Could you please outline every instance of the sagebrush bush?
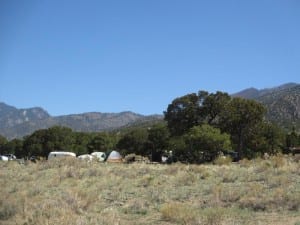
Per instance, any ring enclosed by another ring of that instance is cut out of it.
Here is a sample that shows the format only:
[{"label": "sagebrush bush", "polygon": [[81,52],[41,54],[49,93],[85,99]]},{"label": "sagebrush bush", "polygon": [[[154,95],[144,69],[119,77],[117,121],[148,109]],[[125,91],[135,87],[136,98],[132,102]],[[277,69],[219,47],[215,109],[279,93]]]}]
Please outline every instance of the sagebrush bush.
[{"label": "sagebrush bush", "polygon": [[198,217],[197,212],[196,210],[190,207],[190,205],[176,202],[171,203],[163,204],[160,210],[162,217],[163,220],[165,220],[176,223],[181,224],[200,225],[201,221],[196,217]]},{"label": "sagebrush bush", "polygon": [[7,220],[9,219],[18,213],[19,209],[18,210],[18,206],[16,202],[6,201],[1,200],[0,203],[0,221],[3,220]]},{"label": "sagebrush bush", "polygon": [[212,162],[216,165],[220,165],[218,166],[225,165],[230,165],[232,162],[232,158],[228,156],[229,157],[225,156],[219,156]]}]

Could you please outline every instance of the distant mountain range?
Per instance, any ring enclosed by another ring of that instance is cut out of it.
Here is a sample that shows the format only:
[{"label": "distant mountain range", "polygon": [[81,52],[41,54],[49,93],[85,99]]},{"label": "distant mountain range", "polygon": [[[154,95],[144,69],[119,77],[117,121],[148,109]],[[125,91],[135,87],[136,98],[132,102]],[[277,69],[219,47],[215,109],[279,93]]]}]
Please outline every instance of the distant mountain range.
[{"label": "distant mountain range", "polygon": [[[39,129],[45,129],[56,125],[69,127],[76,131],[92,132],[118,129],[124,127],[136,126],[157,122],[163,120],[163,115],[155,115],[145,116],[128,111],[119,113],[106,113],[94,112],[78,114],[58,116],[50,116],[47,111],[39,107],[24,109],[18,109],[4,103],[0,103],[0,134],[8,138],[8,139],[19,138],[30,134]],[[266,118],[271,121],[275,122],[284,128],[290,130],[293,126],[298,130],[300,130],[300,84],[294,83],[289,83],[277,87],[262,89],[248,88],[232,95],[234,97],[241,97],[249,99],[253,99],[262,103],[267,109],[267,113]]]},{"label": "distant mountain range", "polygon": [[119,113],[105,113],[93,112],[78,114],[58,116],[51,116],[43,109],[39,107],[24,109],[18,109],[12,106],[10,106],[4,103],[0,103],[0,135],[3,135],[9,139],[18,138],[28,135],[39,129],[45,129],[56,125],[69,127],[76,131],[93,132],[117,129],[132,124],[144,123],[163,119],[163,115],[154,115],[146,116],[127,111]]},{"label": "distant mountain range", "polygon": [[300,84],[294,83],[289,83],[276,87],[272,88],[268,88],[259,90],[254,88],[250,88],[234,94],[231,96],[237,97],[241,97],[255,100],[262,103],[267,109],[266,118],[271,121],[276,123],[282,127],[286,129],[291,130],[294,126],[299,132],[300,128]]}]

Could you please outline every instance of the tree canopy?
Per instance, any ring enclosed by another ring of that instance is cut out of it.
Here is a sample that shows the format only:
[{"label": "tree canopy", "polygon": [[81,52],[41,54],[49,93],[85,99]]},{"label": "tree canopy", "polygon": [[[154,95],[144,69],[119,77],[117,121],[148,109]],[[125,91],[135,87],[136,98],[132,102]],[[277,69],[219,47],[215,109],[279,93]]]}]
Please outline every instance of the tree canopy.
[{"label": "tree canopy", "polygon": [[124,155],[132,153],[144,156],[149,156],[152,161],[160,161],[162,156],[166,152],[172,151],[174,156],[178,161],[190,163],[199,163],[213,160],[220,151],[237,151],[240,157],[246,157],[250,158],[267,152],[273,155],[285,148],[300,146],[300,135],[294,130],[287,134],[278,126],[265,120],[265,109],[262,104],[252,100],[232,97],[226,93],[222,92],[210,93],[205,90],[175,98],[169,105],[164,113],[164,121],[156,124],[136,126],[117,131],[107,132],[74,132],[70,128],[57,126],[36,131],[22,140],[8,140],[0,135],[0,154],[15,153],[18,157],[35,156],[47,157],[49,152],[58,150],[71,151],[79,155],[99,151],[106,152],[113,149],[117,149]]}]

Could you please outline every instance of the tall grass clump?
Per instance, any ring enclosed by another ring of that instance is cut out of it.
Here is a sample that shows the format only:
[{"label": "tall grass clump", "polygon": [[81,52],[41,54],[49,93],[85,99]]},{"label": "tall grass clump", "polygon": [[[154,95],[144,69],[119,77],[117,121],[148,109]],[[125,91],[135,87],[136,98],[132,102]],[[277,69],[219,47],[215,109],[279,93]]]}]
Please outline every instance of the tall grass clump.
[{"label": "tall grass clump", "polygon": [[218,156],[213,162],[213,164],[221,166],[222,165],[230,165],[232,163],[232,159],[231,157],[223,156]]}]

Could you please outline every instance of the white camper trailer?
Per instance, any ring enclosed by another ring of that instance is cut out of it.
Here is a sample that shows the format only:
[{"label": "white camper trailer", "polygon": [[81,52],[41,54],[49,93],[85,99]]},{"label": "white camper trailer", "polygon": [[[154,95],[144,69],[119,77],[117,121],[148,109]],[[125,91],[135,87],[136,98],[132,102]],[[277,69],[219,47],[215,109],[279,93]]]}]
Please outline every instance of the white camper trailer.
[{"label": "white camper trailer", "polygon": [[48,160],[56,158],[60,158],[71,157],[76,157],[76,154],[72,152],[56,151],[54,152],[50,152],[48,156]]},{"label": "white camper trailer", "polygon": [[9,161],[9,158],[7,156],[1,155],[0,156],[0,161]]}]

